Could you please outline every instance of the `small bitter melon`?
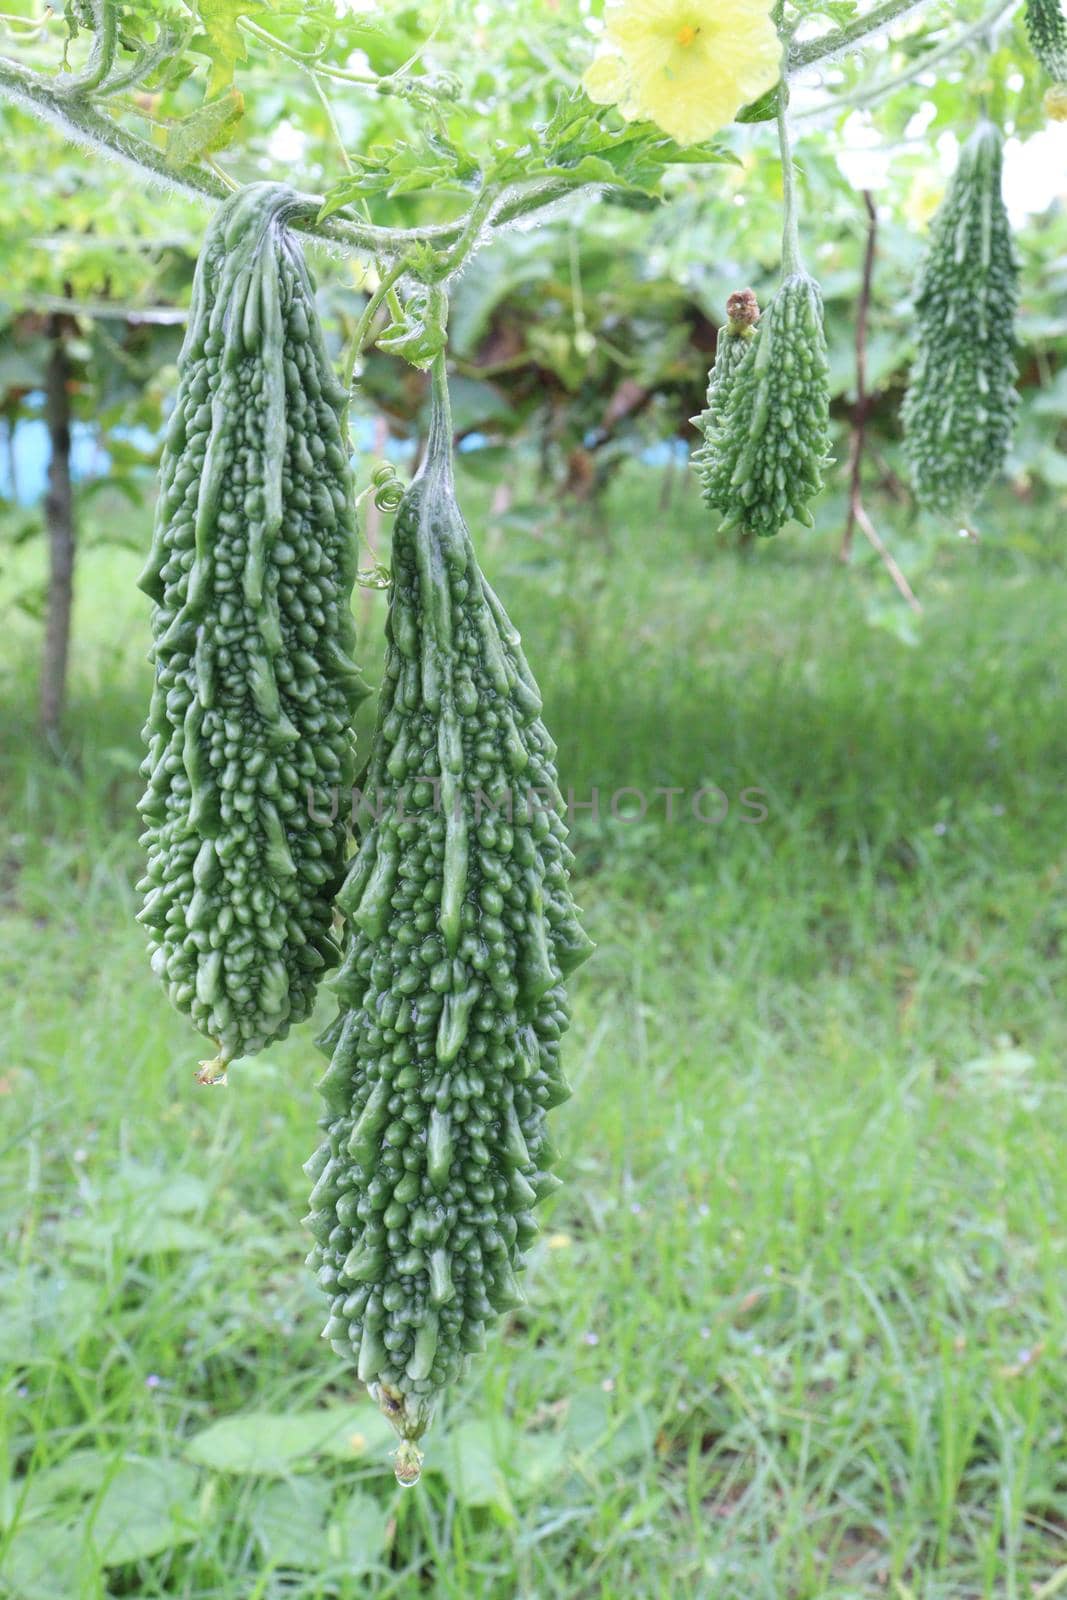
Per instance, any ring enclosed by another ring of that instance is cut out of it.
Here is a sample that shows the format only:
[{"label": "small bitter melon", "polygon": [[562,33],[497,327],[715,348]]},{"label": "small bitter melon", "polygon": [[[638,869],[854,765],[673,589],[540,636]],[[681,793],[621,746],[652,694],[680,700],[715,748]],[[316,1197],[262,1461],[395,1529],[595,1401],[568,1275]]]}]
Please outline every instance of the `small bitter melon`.
[{"label": "small bitter melon", "polygon": [[812,526],[810,503],[822,488],[823,469],[829,458],[829,374],[819,286],[805,271],[788,271],[759,323],[752,346],[740,362],[708,438],[703,484],[706,502],[723,513],[722,530],[742,526],[760,536],[773,536],[790,519]]},{"label": "small bitter melon", "polygon": [[736,375],[745,357],[749,354],[755,339],[755,329],[760,314],[756,296],[750,288],[733,293],[727,300],[727,321],[718,331],[714,361],[708,376],[705,410],[690,420],[701,435],[701,443],[691,456],[691,462],[706,496],[706,488],[715,460],[717,430]]}]

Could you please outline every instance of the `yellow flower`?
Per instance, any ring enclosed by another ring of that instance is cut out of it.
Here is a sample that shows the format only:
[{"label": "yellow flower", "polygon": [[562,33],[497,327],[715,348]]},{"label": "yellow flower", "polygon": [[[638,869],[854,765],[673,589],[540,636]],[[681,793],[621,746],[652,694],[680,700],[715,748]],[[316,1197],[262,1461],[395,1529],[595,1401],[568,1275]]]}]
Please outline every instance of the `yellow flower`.
[{"label": "yellow flower", "polygon": [[627,119],[644,118],[653,121],[680,144],[694,144],[710,137],[734,119],[739,109],[772,89],[779,78],[782,48],[771,15],[772,0],[609,0],[604,40],[582,82],[587,93],[597,103],[616,104]]}]

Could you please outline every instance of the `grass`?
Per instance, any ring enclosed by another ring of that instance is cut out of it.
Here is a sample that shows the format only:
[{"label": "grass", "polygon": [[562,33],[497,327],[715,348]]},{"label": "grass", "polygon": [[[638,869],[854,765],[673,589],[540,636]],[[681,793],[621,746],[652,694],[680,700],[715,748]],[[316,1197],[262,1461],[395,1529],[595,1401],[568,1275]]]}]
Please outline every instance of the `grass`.
[{"label": "grass", "polygon": [[[1063,563],[1008,541],[939,548],[920,577],[927,612],[915,647],[868,621],[886,586],[880,571],[836,572],[827,543],[790,535],[747,559],[714,550],[693,497],[658,515],[655,483],[635,472],[620,486],[606,524],[556,539],[517,516],[483,543],[543,685],[565,785],[602,808],[575,821],[580,897],[600,950],[578,977],[568,1059],[575,1097],[554,1115],[566,1181],[530,1259],[527,1308],[508,1318],[431,1433],[423,1483],[402,1493],[358,1387],[318,1338],[324,1312],[303,1265],[304,1160],[315,1143],[317,1061],[308,1029],[207,1093],[191,1083],[198,1043],[156,990],[133,919],[144,618],[125,555],[93,553],[82,572],[70,761],[58,767],[37,750],[31,729],[34,630],[12,623],[2,673],[5,838],[0,849],[0,975],[8,1016],[0,1074],[0,1224],[0,1595],[51,1596],[438,1596],[445,1600],[659,1600],[1048,1600],[1067,1591],[1064,1008]],[[681,788],[670,822],[660,797],[642,820],[610,814],[614,792]],[[714,783],[730,803],[720,826],[693,819],[692,792]],[[744,821],[743,789],[759,788],[767,819]]]}]

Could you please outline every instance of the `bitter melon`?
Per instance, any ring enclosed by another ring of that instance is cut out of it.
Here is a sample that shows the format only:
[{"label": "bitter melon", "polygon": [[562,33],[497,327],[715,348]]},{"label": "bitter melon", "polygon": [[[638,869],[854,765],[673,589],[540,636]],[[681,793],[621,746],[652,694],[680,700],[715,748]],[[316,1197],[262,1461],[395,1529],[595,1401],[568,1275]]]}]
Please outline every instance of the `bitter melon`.
[{"label": "bitter melon", "polygon": [[1045,95],[1045,108],[1052,120],[1067,120],[1067,21],[1060,0],[1026,0],[1025,15],[1026,28],[1035,57],[1053,82]]},{"label": "bitter melon", "polygon": [[715,443],[716,431],[730,394],[734,378],[755,339],[755,326],[760,316],[757,298],[751,288],[733,293],[727,301],[727,322],[718,332],[713,365],[709,373],[704,411],[690,420],[700,433],[702,442],[692,454],[691,461],[703,490],[710,476],[715,459]]},{"label": "bitter melon", "polygon": [[350,929],[344,963],[334,982],[341,1010],[320,1042],[331,1063],[319,1086],[326,1104],[323,1142],[306,1169],[315,1182],[307,1222],[317,1242],[308,1258],[331,1305],[324,1335],[351,1362],[402,1439],[396,1469],[402,1482],[418,1476],[418,1439],[443,1388],[457,1377],[498,1314],[520,1303],[524,1251],[536,1234],[532,1208],[556,1185],[545,1113],[570,1093],[560,1070],[560,1039],[569,1019],[563,979],[590,952],[569,891],[569,853],[551,741],[541,720],[541,701],[514,628],[481,572],[455,495],[443,357],[434,362],[432,421],[426,456],[396,515],[385,673],[364,796],[373,816],[338,899]]},{"label": "bitter melon", "polygon": [[214,1060],[201,1064],[203,1081],[218,1079],[231,1059],[260,1050],[309,1014],[319,979],[340,957],[331,930],[333,896],[343,876],[347,817],[336,796],[353,779],[352,712],[365,690],[349,655],[355,639],[350,607],[355,558],[344,393],[329,364],[315,310],[313,284],[286,221],[296,198],[282,185],[258,184],[237,193],[216,212],[197,265],[188,330],[179,361],[179,389],[165,439],[154,539],[140,585],[153,600],[155,683],[145,731],[147,788],[141,803],[148,860],[142,921],[149,930],[152,963],[173,1001],[218,1047]]},{"label": "bitter melon", "polygon": [[921,269],[914,306],[918,348],[903,406],[906,451],[915,490],[922,503],[953,518],[969,513],[994,475],[1002,469],[1012,436],[1015,407],[1014,319],[1018,296],[1018,266],[1008,218],[1001,194],[1002,136],[994,122],[984,119],[962,148],[956,170],[932,226],[928,250]]},{"label": "bitter melon", "polygon": [[773,536],[791,518],[811,527],[813,519],[808,504],[822,488],[822,471],[829,458],[829,378],[820,289],[803,269],[787,273],[759,324],[751,350],[742,359],[709,435],[702,477],[706,502],[723,513],[723,531],[741,525],[760,536]]}]

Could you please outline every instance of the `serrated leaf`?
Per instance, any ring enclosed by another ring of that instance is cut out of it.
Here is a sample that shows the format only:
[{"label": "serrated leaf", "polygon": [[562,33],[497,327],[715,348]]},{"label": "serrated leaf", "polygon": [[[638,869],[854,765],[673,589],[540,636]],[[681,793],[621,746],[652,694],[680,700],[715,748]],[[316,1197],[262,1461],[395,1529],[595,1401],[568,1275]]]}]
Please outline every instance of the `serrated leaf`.
[{"label": "serrated leaf", "polygon": [[239,18],[267,10],[266,0],[197,0],[197,12],[205,33],[192,42],[193,47],[210,56],[213,64],[209,77],[207,91],[209,99],[219,95],[232,83],[236,65],[248,57],[245,37],[238,25]]},{"label": "serrated leaf", "polygon": [[320,220],[349,204],[373,195],[397,196],[402,194],[429,191],[440,192],[465,187],[478,170],[448,141],[439,137],[426,137],[415,143],[404,141],[376,146],[373,157],[353,155],[350,161],[355,170],[329,188],[319,213]]}]

